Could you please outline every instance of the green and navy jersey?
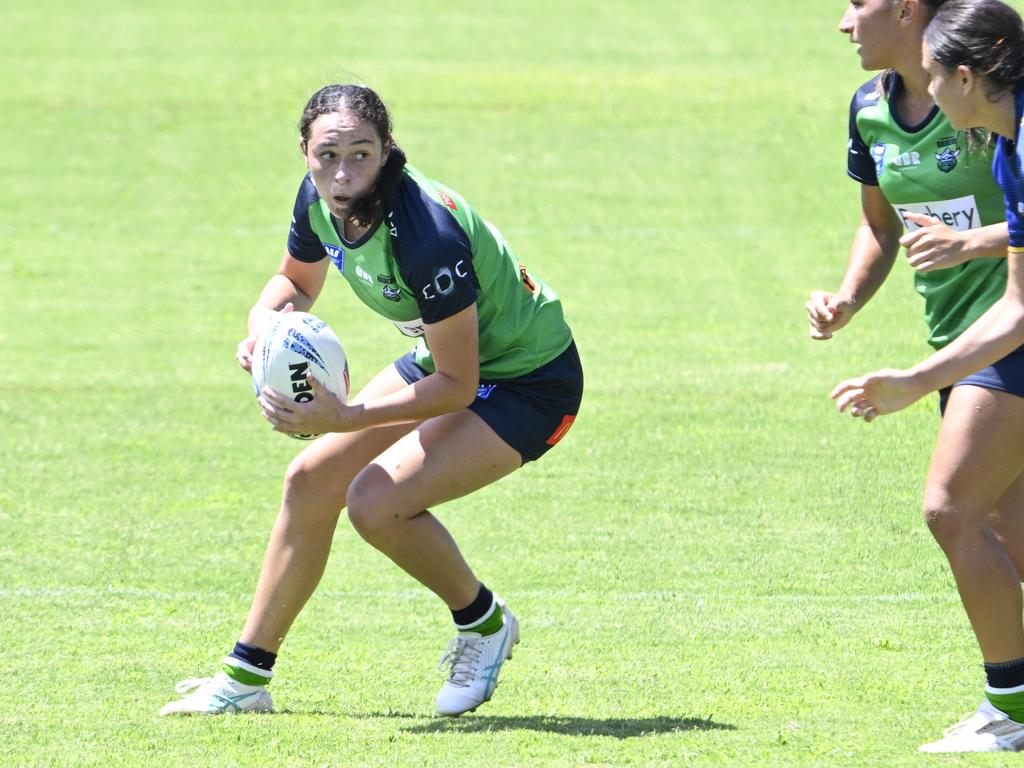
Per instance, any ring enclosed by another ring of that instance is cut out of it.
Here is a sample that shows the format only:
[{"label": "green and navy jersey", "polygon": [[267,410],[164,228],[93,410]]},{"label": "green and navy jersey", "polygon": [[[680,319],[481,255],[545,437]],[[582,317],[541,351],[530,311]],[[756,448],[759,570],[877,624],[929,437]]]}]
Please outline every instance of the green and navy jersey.
[{"label": "green and navy jersey", "polygon": [[1024,126],[1024,81],[1017,86],[1015,94],[1015,116],[1016,134],[1013,140],[999,135],[992,167],[993,174],[1004,195],[1006,218],[1009,230],[1009,251],[1016,253],[1024,253],[1024,148],[1020,141],[1020,135]]},{"label": "green and navy jersey", "polygon": [[433,373],[436,369],[424,336],[424,325],[441,321],[476,303],[479,321],[480,380],[501,380],[521,376],[556,358],[573,341],[556,292],[521,264],[498,229],[482,218],[460,195],[407,165],[388,204],[385,216],[356,242],[345,240],[343,228],[320,198],[309,174],[303,180],[296,199],[287,250],[296,259],[312,263],[328,256],[359,298],[374,311],[392,321],[404,335],[420,337],[415,350],[417,364]]},{"label": "green and navy jersey", "polygon": [[[991,149],[967,150],[965,136],[951,127],[945,115],[937,107],[918,125],[907,125],[889,109],[902,86],[901,78],[894,74],[888,94],[881,94],[880,75],[863,85],[853,97],[850,112],[850,137],[848,149],[848,175],[864,184],[879,186],[908,231],[919,228],[903,216],[908,211],[937,217],[954,230],[965,231],[1004,221],[1004,208],[1001,194],[990,169]],[[1006,261],[1002,258],[974,259],[957,266],[925,273],[915,272],[915,287],[925,302],[925,320],[930,330],[928,343],[939,349],[956,338],[1003,294],[1006,282]]]}]

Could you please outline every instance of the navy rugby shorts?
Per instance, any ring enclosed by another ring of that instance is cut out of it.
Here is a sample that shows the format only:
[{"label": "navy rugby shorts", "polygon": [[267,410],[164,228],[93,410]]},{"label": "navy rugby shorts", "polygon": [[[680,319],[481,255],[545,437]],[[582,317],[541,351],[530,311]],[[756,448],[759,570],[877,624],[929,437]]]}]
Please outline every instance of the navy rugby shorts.
[{"label": "navy rugby shorts", "polygon": [[[1010,353],[1010,354],[988,367],[974,373],[957,382],[953,387],[964,385],[971,385],[1024,397],[1024,345]],[[940,390],[940,411],[944,413],[952,387],[948,387]]]},{"label": "navy rugby shorts", "polygon": [[[538,459],[564,437],[573,423],[580,407],[583,389],[583,372],[576,347],[574,342],[555,359],[520,377],[500,380],[481,380],[476,397],[469,407],[505,442],[520,453],[524,463]],[[427,376],[428,372],[416,364],[414,353],[410,352],[394,362],[395,368],[409,385]]]}]

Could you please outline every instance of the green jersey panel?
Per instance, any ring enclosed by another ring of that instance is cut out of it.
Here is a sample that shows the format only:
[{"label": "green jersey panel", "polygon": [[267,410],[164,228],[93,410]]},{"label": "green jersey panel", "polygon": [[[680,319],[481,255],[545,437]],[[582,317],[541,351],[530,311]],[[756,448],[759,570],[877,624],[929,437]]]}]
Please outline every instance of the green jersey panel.
[{"label": "green jersey panel", "polygon": [[560,355],[571,343],[571,332],[564,319],[558,295],[545,283],[522,266],[501,233],[481,216],[457,193],[407,165],[382,222],[356,242],[348,242],[307,175],[297,197],[288,251],[300,260],[313,261],[328,256],[359,298],[375,312],[391,320],[404,335],[419,337],[415,350],[417,363],[432,373],[436,369],[424,335],[425,326],[444,319],[476,303],[479,322],[480,379],[499,380],[523,376]]},{"label": "green jersey panel", "polygon": [[[895,75],[889,93],[882,96],[879,76],[860,87],[851,104],[848,174],[864,184],[878,185],[908,231],[919,228],[904,215],[909,211],[937,217],[954,230],[965,231],[1004,221],[1001,193],[991,174],[992,150],[967,148],[965,135],[951,127],[945,115],[936,108],[917,126],[906,126],[891,112],[889,104],[903,84]],[[925,320],[930,331],[928,343],[939,349],[957,337],[1003,294],[1006,282],[1006,258],[974,259],[951,268],[915,274],[915,288],[925,301]]]}]

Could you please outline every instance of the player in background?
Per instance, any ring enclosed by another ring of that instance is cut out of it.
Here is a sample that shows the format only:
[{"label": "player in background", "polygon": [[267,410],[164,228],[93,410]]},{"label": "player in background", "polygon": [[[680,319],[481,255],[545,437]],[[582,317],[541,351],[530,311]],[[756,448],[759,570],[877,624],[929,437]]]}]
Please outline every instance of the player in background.
[{"label": "player in background", "polygon": [[[863,68],[884,71],[857,90],[850,106],[848,174],[861,185],[861,216],[842,283],[836,292],[814,291],[806,305],[813,339],[826,340],[848,323],[884,283],[903,245],[923,304],[929,344],[938,349],[950,343],[999,298],[1006,285],[1006,227],[1000,190],[990,175],[991,150],[983,136],[968,136],[955,129],[931,97],[921,57],[922,36],[931,17],[943,7],[943,0],[855,0],[849,3],[838,29],[857,45]],[[1016,529],[1024,515],[1024,482],[1019,468],[1008,469],[999,480],[1000,492],[992,494],[991,474],[978,471],[987,459],[980,446],[996,446],[1017,440],[1024,421],[1020,398],[987,381],[943,393],[940,403],[943,415],[924,494],[924,511],[932,532],[953,563],[960,549],[974,546],[961,521],[973,520],[991,536],[1002,557],[1024,566],[1024,538]]]},{"label": "player in background", "polygon": [[[948,406],[929,482],[925,510],[929,525],[947,555],[964,605],[982,651],[986,676],[985,696],[977,710],[948,730],[943,738],[920,749],[929,752],[1020,750],[1024,745],[1024,631],[1020,581],[1024,568],[1018,539],[1007,539],[1007,529],[1021,524],[1019,512],[1012,516],[1024,467],[1024,351],[1019,346],[1024,340],[1024,276],[1019,254],[1024,251],[1024,186],[1022,182],[1019,133],[1024,110],[1024,26],[1015,10],[996,0],[948,0],[936,13],[925,34],[923,56],[930,92],[955,128],[983,127],[999,137],[992,166],[1003,193],[1009,230],[1009,276],[1005,296],[957,340],[911,371],[884,371],[841,383],[832,393],[840,408],[868,420],[908,405],[929,391],[952,385],[949,403],[968,401],[975,412],[951,420]],[[1002,527],[991,525],[988,512],[993,504],[1002,512]],[[949,476],[945,484],[933,483],[935,477]]]},{"label": "player in background", "polygon": [[417,341],[414,350],[377,374],[347,406],[310,376],[316,399],[302,405],[265,388],[259,398],[264,415],[278,431],[292,434],[325,433],[297,456],[288,467],[280,512],[272,532],[249,615],[240,637],[216,676],[179,683],[179,693],[194,692],[163,707],[161,715],[271,710],[269,684],[277,653],[292,623],[322,578],[341,509],[362,537],[435,594],[449,607],[457,633],[443,659],[449,672],[435,703],[438,713],[458,716],[491,698],[502,665],[519,638],[518,622],[507,606],[479,581],[445,527],[428,509],[482,488],[541,456],[568,432],[582,399],[583,375],[573,339],[554,290],[520,264],[499,231],[478,215],[459,194],[411,168],[392,137],[390,115],[374,90],[357,85],[330,85],[311,96],[300,121],[300,146],[309,172],[299,186],[287,248],[277,274],[272,276],[248,316],[248,336],[238,345],[238,362],[247,371],[258,334],[279,311],[308,310],[316,301],[332,263],[363,302]]}]

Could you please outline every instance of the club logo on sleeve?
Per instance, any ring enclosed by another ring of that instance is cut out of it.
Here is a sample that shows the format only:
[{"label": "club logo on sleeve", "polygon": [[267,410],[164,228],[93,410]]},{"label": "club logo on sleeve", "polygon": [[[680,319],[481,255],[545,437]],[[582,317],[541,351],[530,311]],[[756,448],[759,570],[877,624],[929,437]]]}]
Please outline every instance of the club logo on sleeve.
[{"label": "club logo on sleeve", "polygon": [[438,190],[439,195],[444,203],[449,209],[453,211],[457,211],[458,209],[454,201],[447,195],[442,191]]},{"label": "club logo on sleeve", "polygon": [[382,285],[382,294],[384,298],[394,302],[399,302],[401,298],[401,291],[397,288],[387,285]]},{"label": "club logo on sleeve", "polygon": [[469,273],[464,260],[459,260],[454,266],[454,270],[446,265],[440,268],[435,272],[432,282],[423,287],[422,292],[424,299],[430,300],[439,296],[447,296],[455,290],[455,280],[468,277]]},{"label": "club logo on sleeve", "polygon": [[945,173],[949,173],[956,167],[960,152],[957,137],[950,137],[937,142],[940,151],[935,154],[938,169]]},{"label": "club logo on sleeve", "polygon": [[324,249],[334,265],[340,272],[344,273],[344,249],[328,243],[321,243]]},{"label": "club logo on sleeve", "polygon": [[919,228],[916,224],[907,219],[905,215],[907,212],[922,214],[939,219],[944,224],[957,231],[964,231],[978,228],[982,226],[976,201],[973,195],[950,200],[892,205],[907,231],[913,231]]}]

